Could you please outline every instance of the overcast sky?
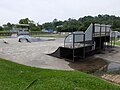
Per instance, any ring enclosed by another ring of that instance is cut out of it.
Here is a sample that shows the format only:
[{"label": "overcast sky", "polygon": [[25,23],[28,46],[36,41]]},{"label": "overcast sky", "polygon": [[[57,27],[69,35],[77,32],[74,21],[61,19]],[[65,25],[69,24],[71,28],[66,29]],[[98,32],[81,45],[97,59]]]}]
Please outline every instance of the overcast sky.
[{"label": "overcast sky", "polygon": [[120,0],[0,0],[0,25],[4,24],[8,22],[14,23],[18,23],[19,20],[23,18],[28,18],[36,22],[37,23],[39,22],[40,24],[45,22],[49,22],[56,18],[59,20],[65,20],[69,18],[73,18],[78,19],[80,17],[86,16],[88,15],[95,16],[99,14],[106,14],[120,16]]}]

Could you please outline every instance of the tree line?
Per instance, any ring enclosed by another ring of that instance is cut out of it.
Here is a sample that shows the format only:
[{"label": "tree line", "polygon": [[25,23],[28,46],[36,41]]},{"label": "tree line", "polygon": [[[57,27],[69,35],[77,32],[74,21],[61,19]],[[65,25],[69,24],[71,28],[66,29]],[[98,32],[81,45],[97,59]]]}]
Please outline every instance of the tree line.
[{"label": "tree line", "polygon": [[[120,31],[120,17],[118,16],[113,15],[109,15],[105,14],[105,15],[92,16],[87,16],[81,17],[78,19],[68,18],[70,19],[62,21],[55,19],[51,22],[47,22],[42,24],[36,23],[32,20],[28,19],[30,18],[21,19],[19,20],[19,24],[29,24],[30,31],[42,31],[42,29],[50,29],[55,30],[59,32],[60,31],[85,31],[86,29],[90,24],[91,23],[107,24],[113,25],[112,26],[112,30],[116,31]],[[0,27],[0,31],[8,31],[12,29],[13,26],[14,28],[15,24],[11,24],[9,21],[8,23],[1,26]]]}]

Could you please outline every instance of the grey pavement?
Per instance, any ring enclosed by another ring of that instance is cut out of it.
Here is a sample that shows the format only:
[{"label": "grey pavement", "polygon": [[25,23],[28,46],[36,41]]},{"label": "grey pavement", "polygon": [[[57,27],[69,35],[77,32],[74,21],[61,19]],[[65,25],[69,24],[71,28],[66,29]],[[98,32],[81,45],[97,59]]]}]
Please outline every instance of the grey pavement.
[{"label": "grey pavement", "polygon": [[[59,46],[63,46],[64,44],[64,39],[62,38],[58,38],[54,41],[49,41],[33,42],[29,43],[25,42],[19,43],[17,39],[18,38],[5,38],[7,39],[3,39],[6,40],[8,43],[9,44],[5,44],[1,38],[0,41],[0,58],[2,58],[13,61],[14,62],[15,62],[26,65],[36,67],[51,69],[66,70],[72,70],[74,69],[70,67],[70,62],[66,61],[62,59],[59,59],[45,54],[48,54],[54,52]],[[93,57],[96,57],[106,59],[110,61],[116,62],[120,63],[120,49],[119,47],[114,49],[118,51],[114,51],[110,53],[108,53],[107,50],[105,54],[98,54]]]},{"label": "grey pavement", "polygon": [[3,39],[1,39],[0,40],[0,58],[2,58],[13,61],[14,62],[15,62],[26,65],[36,67],[52,69],[68,70],[72,70],[72,68],[70,68],[68,64],[70,63],[62,59],[59,59],[45,54],[49,54],[55,51],[59,46],[63,46],[64,42],[62,38],[57,39],[54,41],[49,41],[33,42],[29,43],[25,42],[19,43],[21,42],[18,42],[17,38],[7,38],[5,39],[4,40],[8,42],[8,44],[3,43]]}]

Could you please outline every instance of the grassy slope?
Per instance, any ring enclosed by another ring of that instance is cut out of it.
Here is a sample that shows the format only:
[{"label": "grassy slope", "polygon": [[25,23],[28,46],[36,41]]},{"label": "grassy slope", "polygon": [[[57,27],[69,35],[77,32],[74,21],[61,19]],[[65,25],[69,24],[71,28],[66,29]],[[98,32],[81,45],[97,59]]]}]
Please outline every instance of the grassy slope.
[{"label": "grassy slope", "polygon": [[5,59],[0,59],[0,90],[23,90],[29,86],[31,84],[29,83],[35,82],[27,89],[30,90],[120,90],[120,87],[113,85],[98,78],[91,75],[86,74],[81,72],[75,71],[68,71],[52,70],[42,69],[30,67],[18,64],[9,61],[3,60]]}]

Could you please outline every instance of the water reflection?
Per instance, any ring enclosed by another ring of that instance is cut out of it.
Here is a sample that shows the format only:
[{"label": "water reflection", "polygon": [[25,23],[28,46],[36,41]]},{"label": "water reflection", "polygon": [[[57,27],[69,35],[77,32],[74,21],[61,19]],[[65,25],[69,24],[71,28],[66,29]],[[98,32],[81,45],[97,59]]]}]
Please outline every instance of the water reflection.
[{"label": "water reflection", "polygon": [[120,70],[120,64],[118,63],[109,63],[108,68],[107,66],[107,70],[118,69]]},{"label": "water reflection", "polygon": [[120,64],[118,63],[110,62],[107,66],[105,71],[104,69],[104,72],[109,73],[116,74],[120,74]]}]

